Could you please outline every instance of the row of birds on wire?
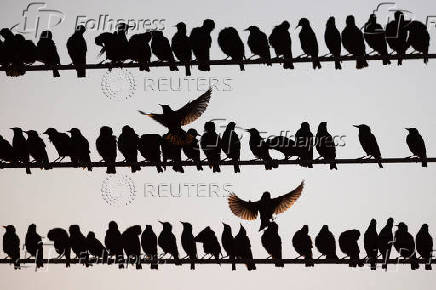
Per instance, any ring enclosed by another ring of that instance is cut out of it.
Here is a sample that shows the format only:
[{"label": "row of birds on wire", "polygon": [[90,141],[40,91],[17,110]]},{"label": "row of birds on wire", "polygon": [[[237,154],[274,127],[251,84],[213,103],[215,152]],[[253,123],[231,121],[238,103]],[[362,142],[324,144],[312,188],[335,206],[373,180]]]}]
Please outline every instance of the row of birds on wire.
[{"label": "row of birds on wire", "polygon": [[[110,221],[103,244],[91,230],[85,237],[79,225],[71,225],[68,230],[57,228],[50,229],[46,237],[52,244],[44,243],[45,237],[38,235],[36,225],[32,224],[28,228],[23,247],[26,253],[35,258],[36,269],[44,267],[44,246],[53,245],[58,255],[58,259],[65,257],[66,268],[70,266],[73,253],[82,265],[88,267],[95,263],[117,264],[120,269],[130,264],[136,265],[136,269],[142,269],[142,262],[149,260],[151,269],[159,269],[159,260],[169,255],[177,266],[182,264],[180,260],[187,259],[193,271],[200,253],[197,249],[197,243],[202,243],[204,258],[216,259],[218,265],[224,258],[236,262],[239,258],[245,263],[248,270],[256,270],[250,239],[242,223],[237,235],[233,236],[231,226],[224,223],[220,241],[212,228],[208,226],[195,235],[192,223],[181,222],[183,228],[179,242],[172,231],[173,227],[169,222],[160,222],[163,228],[158,236],[154,233],[152,225],[146,225],[143,232],[140,225],[134,225],[121,232],[116,221]],[[409,262],[412,270],[419,269],[419,259],[423,260],[426,270],[432,270],[433,239],[428,230],[428,224],[423,224],[415,237],[408,231],[408,226],[401,221],[394,232],[394,220],[390,218],[378,234],[376,220],[372,219],[363,236],[364,249],[367,255],[363,258],[359,247],[360,231],[356,229],[347,230],[341,233],[338,239],[339,249],[348,257],[350,267],[361,267],[367,262],[372,270],[376,270],[379,256],[382,256],[382,269],[387,269],[393,246],[399,255]],[[305,267],[311,267],[323,256],[333,264],[341,259],[337,255],[337,241],[327,224],[323,226],[315,238],[314,245],[310,236],[308,225],[304,225],[301,229],[296,231],[290,242],[301,259],[304,259]],[[271,221],[261,236],[261,243],[269,256],[275,263],[275,267],[284,267],[281,239],[277,223]],[[20,259],[21,255],[20,240],[13,225],[4,226],[5,232],[3,236],[3,250],[16,270],[21,268]],[[314,259],[313,245],[321,255]],[[186,256],[179,251],[178,243],[180,243]],[[232,270],[236,270],[236,264],[232,262]]]},{"label": "row of birds on wire", "polygon": [[[185,66],[186,75],[191,75],[190,67],[194,56],[198,63],[198,70],[203,71],[210,71],[210,49],[212,45],[211,33],[215,28],[215,22],[207,18],[200,27],[194,27],[188,36],[186,24],[181,22],[176,25],[177,31],[170,41],[160,30],[135,34],[128,39],[126,34],[130,28],[125,22],[118,24],[115,32],[104,32],[95,38],[95,44],[101,47],[100,55],[105,53],[106,59],[115,66],[120,66],[127,61],[138,62],[140,70],[148,71],[152,53],[161,61],[167,62],[171,71],[177,71],[176,58]],[[335,59],[335,69],[341,69],[342,45],[348,53],[356,58],[356,69],[367,67],[365,41],[371,49],[382,57],[383,65],[390,65],[388,46],[398,55],[398,64],[401,65],[406,52],[410,47],[423,55],[424,62],[427,63],[430,38],[426,25],[418,20],[406,20],[402,11],[396,11],[394,19],[387,24],[385,29],[377,21],[376,15],[372,13],[362,29],[356,25],[354,16],[349,15],[346,20],[346,25],[342,32],[337,29],[334,16],[328,19],[325,30],[324,39],[330,55]],[[0,33],[4,40],[0,45],[0,62],[5,68],[7,76],[20,76],[25,74],[25,65],[30,65],[38,61],[53,67],[53,77],[61,76],[55,66],[60,65],[60,59],[51,31],[43,31],[37,44],[25,39],[22,34],[14,34],[9,28],[3,28]],[[287,20],[274,27],[269,37],[255,25],[245,29],[249,34],[247,43],[252,55],[249,59],[257,55],[266,65],[271,66],[271,56],[270,47],[272,47],[277,57],[282,58],[284,69],[294,69],[290,30],[290,24]],[[245,51],[244,44],[237,30],[232,27],[226,27],[218,33],[218,44],[224,54],[240,65],[240,70],[244,70]],[[86,63],[87,44],[83,35],[87,29],[83,26],[78,26],[66,45],[71,60],[77,71],[77,77],[86,77]],[[314,69],[320,69],[318,40],[307,18],[301,18],[296,27],[301,27],[299,38],[303,55],[311,58]]]}]

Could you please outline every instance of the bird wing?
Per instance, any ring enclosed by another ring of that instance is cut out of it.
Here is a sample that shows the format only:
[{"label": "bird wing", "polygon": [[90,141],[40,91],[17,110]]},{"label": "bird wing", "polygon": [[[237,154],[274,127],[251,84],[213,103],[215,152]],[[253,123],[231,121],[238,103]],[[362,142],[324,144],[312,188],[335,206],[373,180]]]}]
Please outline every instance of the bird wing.
[{"label": "bird wing", "polygon": [[180,122],[181,126],[187,125],[188,124],[194,121],[200,117],[203,114],[207,107],[210,100],[212,90],[211,88],[196,99],[192,101],[191,101],[175,112],[179,117],[180,115]]},{"label": "bird wing", "polygon": [[165,118],[163,114],[146,113],[140,110],[138,110],[139,113],[146,116],[151,117],[152,119],[156,121],[162,125],[166,127],[168,127],[167,123],[167,119]]},{"label": "bird wing", "polygon": [[290,192],[286,194],[273,199],[272,199],[274,214],[279,214],[284,212],[292,206],[298,199],[301,195],[304,187],[304,181],[302,181],[300,185],[296,188]]},{"label": "bird wing", "polygon": [[228,201],[229,207],[233,214],[243,219],[248,220],[254,220],[257,218],[258,214],[258,209],[257,202],[255,202],[245,201],[239,198],[236,194],[232,193],[228,198]]}]

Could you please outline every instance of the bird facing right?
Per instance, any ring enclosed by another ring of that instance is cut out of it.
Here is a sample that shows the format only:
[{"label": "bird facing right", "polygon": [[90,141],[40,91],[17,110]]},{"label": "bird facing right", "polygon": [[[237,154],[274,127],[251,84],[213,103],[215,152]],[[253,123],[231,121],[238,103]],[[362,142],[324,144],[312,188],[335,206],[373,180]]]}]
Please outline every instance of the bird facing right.
[{"label": "bird facing right", "polygon": [[406,142],[408,146],[410,151],[412,152],[413,156],[417,156],[418,158],[422,159],[422,167],[427,167],[427,155],[425,143],[422,137],[419,132],[416,128],[407,128],[405,129],[409,132],[406,138]]}]

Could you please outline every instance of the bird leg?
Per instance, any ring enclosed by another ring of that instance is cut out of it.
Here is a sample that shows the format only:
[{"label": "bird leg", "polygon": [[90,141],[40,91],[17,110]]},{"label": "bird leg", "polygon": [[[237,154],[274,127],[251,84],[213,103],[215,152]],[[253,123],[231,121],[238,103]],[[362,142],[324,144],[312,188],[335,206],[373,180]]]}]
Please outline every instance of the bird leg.
[{"label": "bird leg", "polygon": [[56,162],[62,157],[60,156],[53,161],[54,162]]},{"label": "bird leg", "polygon": [[231,56],[227,56],[224,60],[228,60],[230,57]]},{"label": "bird leg", "polygon": [[159,259],[163,259],[166,255],[166,253],[162,253],[159,257]]},{"label": "bird leg", "polygon": [[187,255],[184,257],[180,259],[186,259],[190,256],[188,255]]},{"label": "bird leg", "polygon": [[330,53],[326,53],[328,54],[325,54],[319,57],[323,57],[334,56]]},{"label": "bird leg", "polygon": [[299,256],[294,259],[300,259],[302,256],[303,255],[299,255]]},{"label": "bird leg", "polygon": [[266,258],[267,259],[272,259],[272,256],[271,255]]},{"label": "bird leg", "polygon": [[247,59],[250,60],[254,57],[255,57],[255,54],[253,54]]},{"label": "bird leg", "polygon": [[324,256],[325,256],[325,254],[321,254],[317,259],[319,259]]},{"label": "bird leg", "polygon": [[229,159],[229,157],[227,157],[223,159],[222,158],[221,162],[225,161]]},{"label": "bird leg", "polygon": [[296,57],[294,58],[296,59],[304,57],[302,56],[308,57],[308,55],[304,53],[302,54],[301,54]]},{"label": "bird leg", "polygon": [[372,50],[372,51],[367,54],[367,55],[371,55],[377,52],[374,50]]}]

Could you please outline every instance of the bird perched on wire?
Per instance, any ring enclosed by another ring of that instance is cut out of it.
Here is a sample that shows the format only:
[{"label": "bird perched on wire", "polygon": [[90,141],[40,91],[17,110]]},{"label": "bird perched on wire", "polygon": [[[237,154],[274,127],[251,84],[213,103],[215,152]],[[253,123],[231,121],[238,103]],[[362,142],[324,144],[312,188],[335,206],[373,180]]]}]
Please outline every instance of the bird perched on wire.
[{"label": "bird perched on wire", "polygon": [[164,222],[158,221],[162,224],[163,228],[161,232],[158,237],[158,242],[159,248],[160,246],[163,251],[163,255],[164,257],[167,253],[171,255],[175,261],[175,265],[181,265],[181,263],[179,259],[179,254],[177,246],[176,238],[172,232],[172,225],[168,222]]},{"label": "bird perched on wire", "polygon": [[272,66],[271,59],[270,47],[269,45],[267,35],[263,32],[256,26],[250,26],[244,30],[249,32],[247,43],[252,55],[249,59],[250,59],[256,55],[258,55],[268,66]]},{"label": "bird perched on wire", "polygon": [[24,66],[24,62],[20,53],[20,47],[19,43],[17,39],[10,29],[6,28],[0,29],[0,36],[2,36],[4,40],[2,52],[3,60],[3,65],[5,68],[6,74],[7,76],[16,77],[21,76],[25,74]]},{"label": "bird perched on wire", "polygon": [[391,217],[387,220],[387,224],[383,227],[378,236],[377,245],[378,245],[378,249],[381,255],[383,260],[382,269],[387,269],[387,263],[390,257],[392,246],[394,241],[394,237],[392,232],[394,223],[394,221]]},{"label": "bird perched on wire", "polygon": [[376,225],[376,220],[372,218],[370,224],[364,234],[364,248],[366,252],[368,260],[370,264],[371,270],[376,270],[376,265],[378,253],[378,235]]},{"label": "bird perched on wire", "polygon": [[[273,260],[281,260],[282,258],[282,244],[281,239],[278,233],[278,225],[274,222],[270,222],[268,226],[261,236],[261,241],[262,245]],[[276,267],[284,267],[284,263],[282,262],[277,261],[275,264]]]},{"label": "bird perched on wire", "polygon": [[200,153],[200,147],[199,142],[197,138],[198,136],[202,136],[196,131],[198,130],[191,128],[187,131],[188,137],[189,135],[191,139],[192,137],[192,142],[189,144],[184,145],[182,149],[188,160],[191,160],[196,163],[196,167],[198,171],[202,171],[203,169],[201,164]]},{"label": "bird perched on wire", "polygon": [[121,236],[121,233],[118,228],[118,224],[114,221],[111,221],[108,226],[108,229],[106,230],[105,241],[105,246],[108,252],[109,257],[110,256],[115,256],[115,262],[119,264],[119,268],[124,268],[123,263],[124,256],[123,252],[123,248]]},{"label": "bird perched on wire", "polygon": [[128,228],[122,233],[121,238],[122,246],[125,253],[129,262],[136,265],[136,269],[142,269],[141,258],[141,251],[140,236],[142,232],[140,225],[135,225]]},{"label": "bird perched on wire", "polygon": [[54,162],[58,162],[62,161],[65,157],[69,157],[71,158],[72,153],[72,149],[71,138],[68,134],[59,132],[55,129],[53,128],[49,128],[42,134],[48,135],[49,140],[54,146],[58,154],[58,158],[53,161]]},{"label": "bird perched on wire", "polygon": [[69,228],[70,242],[72,251],[74,253],[81,263],[87,267],[89,267],[89,253],[88,251],[86,238],[81,231],[80,226],[78,225],[71,225]]},{"label": "bird perched on wire", "polygon": [[15,40],[17,44],[18,50],[17,52],[20,60],[21,61],[26,65],[30,65],[36,62],[37,58],[37,48],[35,44],[34,44],[32,40],[25,39],[23,35],[19,34],[15,34]]},{"label": "bird perched on wire", "polygon": [[129,50],[129,45],[128,41],[127,36],[128,31],[131,27],[125,23],[118,23],[116,27],[116,29],[113,33],[113,42],[115,53],[117,57],[118,64],[120,64],[124,61],[130,59]]},{"label": "bird perched on wire", "polygon": [[386,33],[381,25],[377,23],[376,14],[371,14],[369,20],[364,26],[364,38],[368,45],[376,52],[383,57],[383,65],[387,65],[391,64],[388,54],[387,47],[386,37]]},{"label": "bird perched on wire", "polygon": [[343,45],[346,50],[356,58],[356,68],[360,69],[364,68],[368,66],[366,59],[366,53],[365,48],[364,37],[362,31],[356,26],[354,16],[348,15],[346,21],[346,26],[341,35]]},{"label": "bird perched on wire", "polygon": [[[253,259],[253,255],[252,253],[250,240],[248,236],[247,235],[245,228],[244,228],[241,223],[240,228],[240,229],[237,235],[235,236],[234,241],[235,257],[238,259],[251,260]],[[249,271],[254,270],[256,270],[256,266],[255,263],[251,262],[247,262],[246,264],[247,268]]]},{"label": "bird perched on wire", "polygon": [[204,133],[201,137],[200,141],[200,145],[209,163],[209,167],[213,169],[213,172],[220,172],[219,164],[221,160],[221,137],[216,133],[215,128],[215,123],[211,121],[204,123]]},{"label": "bird perched on wire", "polygon": [[228,224],[222,223],[224,227],[221,237],[221,243],[226,253],[229,260],[233,261],[232,264],[232,271],[236,270],[236,265],[234,262],[236,254],[235,243],[234,237],[233,237],[232,233],[232,229]]},{"label": "bird perched on wire", "polygon": [[277,58],[283,55],[283,69],[294,69],[293,61],[292,56],[292,42],[289,31],[290,26],[289,22],[285,20],[281,24],[274,27],[271,34],[268,39],[271,46],[274,50]]},{"label": "bird perched on wire", "polygon": [[221,143],[221,147],[222,151],[227,155],[226,159],[229,158],[234,162],[234,172],[239,174],[240,170],[239,165],[241,145],[239,137],[235,130],[236,125],[235,122],[229,122],[222,136]]},{"label": "bird perched on wire", "polygon": [[105,173],[112,174],[116,173],[115,163],[117,154],[117,140],[115,135],[114,137],[112,128],[106,126],[100,127],[100,134],[96,141],[96,148],[98,152],[103,159],[108,165]]},{"label": "bird perched on wire", "polygon": [[301,166],[309,168],[313,168],[313,164],[311,162],[313,159],[313,135],[311,131],[310,130],[310,126],[308,122],[302,122],[301,125],[300,129],[298,129],[295,135],[296,145],[298,149],[301,162]]},{"label": "bird perched on wire", "polygon": [[301,195],[304,187],[304,181],[302,181],[300,185],[293,190],[286,194],[272,199],[269,192],[264,192],[260,200],[254,202],[248,201],[248,202],[241,199],[233,193],[229,195],[228,200],[229,207],[233,214],[242,219],[249,220],[255,220],[260,213],[261,224],[259,231],[260,231],[267,227],[272,218],[273,214],[277,215],[284,212],[291,207],[292,207]]},{"label": "bird perched on wire", "polygon": [[408,34],[407,27],[411,21],[405,20],[403,12],[397,10],[394,14],[394,19],[386,25],[386,40],[391,49],[397,53],[398,57],[398,65],[402,65],[402,62],[406,52],[409,47],[409,43],[407,42]]},{"label": "bird perched on wire", "polygon": [[4,235],[3,236],[3,251],[10,259],[13,262],[15,270],[20,269],[20,240],[13,225],[6,225],[8,226],[3,226],[3,227],[6,231]]},{"label": "bird perched on wire", "polygon": [[[5,162],[9,162],[13,163],[17,161],[17,158],[13,148],[11,144],[0,135],[0,160],[4,161]],[[1,168],[1,164],[0,166]]]},{"label": "bird perched on wire", "polygon": [[151,32],[152,35],[151,46],[152,53],[161,61],[167,61],[169,65],[170,71],[178,71],[178,69],[176,65],[175,66],[175,61],[173,53],[171,49],[170,43],[168,39],[163,35],[163,31],[160,31],[156,30]]},{"label": "bird perched on wire", "polygon": [[210,19],[205,19],[202,26],[193,28],[189,37],[193,53],[195,57],[198,62],[198,69],[201,71],[210,71],[210,63],[209,65],[210,57],[210,50],[212,42],[211,33],[215,28],[215,22]]},{"label": "bird perched on wire", "polygon": [[149,66],[151,57],[151,49],[149,44],[152,37],[151,32],[141,33],[135,34],[131,36],[128,42],[129,46],[129,55],[132,60],[138,62],[140,71],[145,71],[149,72],[150,70]]},{"label": "bird perched on wire", "polygon": [[[53,67],[60,65],[60,58],[58,54],[56,46],[52,38],[52,32],[47,30],[41,33],[40,38],[37,44],[38,60],[40,61],[49,67]],[[53,77],[60,77],[59,71],[57,69],[53,68]]]},{"label": "bird perched on wire", "polygon": [[380,148],[379,148],[375,135],[372,134],[371,131],[370,127],[364,124],[360,124],[362,125],[352,125],[355,127],[359,129],[359,141],[363,149],[369,158],[374,157],[377,161],[379,159],[378,164],[380,168],[384,168],[380,160],[381,158]]},{"label": "bird perched on wire", "polygon": [[415,248],[415,242],[413,236],[408,232],[408,228],[406,224],[401,221],[398,225],[398,229],[395,231],[394,238],[394,246],[397,252],[403,257],[410,260],[411,270],[419,269],[419,265],[417,260]]},{"label": "bird perched on wire", "polygon": [[429,33],[425,24],[417,20],[413,20],[406,26],[406,30],[409,32],[406,46],[411,47],[418,52],[422,53],[424,58],[423,59],[425,64],[429,63],[428,62],[428,51],[430,43],[430,37]]},{"label": "bird perched on wire", "polygon": [[341,251],[345,254],[350,258],[350,261],[349,266],[352,267],[356,267],[358,264],[360,268],[361,267],[365,264],[361,261],[359,257],[360,251],[358,243],[358,241],[360,237],[360,232],[357,230],[348,230],[341,233],[338,240]]},{"label": "bird perched on wire", "polygon": [[[185,222],[181,222],[183,229],[181,236],[181,241],[182,247],[186,254],[186,257],[190,259],[190,260],[193,260],[197,259],[197,250],[196,243],[194,239],[194,236],[192,232],[192,225],[189,223]],[[192,261],[191,264],[191,270],[195,270],[195,265],[194,261]]]},{"label": "bird perched on wire", "polygon": [[[169,140],[168,134],[162,135],[162,146],[161,144],[162,152],[162,157],[163,161],[165,164],[169,160],[173,162],[173,164],[172,168],[175,172],[184,173],[184,170],[182,165],[181,164],[181,156],[182,146],[175,144],[170,141]],[[163,167],[165,171],[166,169],[166,165],[164,164]]]},{"label": "bird perched on wire", "polygon": [[71,135],[71,159],[74,164],[79,164],[87,167],[88,171],[92,171],[91,161],[90,156],[89,143],[87,139],[81,134],[80,130],[76,128],[73,128],[68,131]]},{"label": "bird perched on wire", "polygon": [[301,18],[297,26],[302,28],[299,34],[300,42],[303,52],[307,55],[311,57],[313,66],[313,69],[321,69],[321,64],[318,57],[318,52],[319,52],[317,39],[315,34],[312,28],[311,28],[309,20],[306,18]]},{"label": "bird perched on wire", "polygon": [[101,56],[104,52],[106,59],[110,61],[112,66],[119,64],[125,58],[121,56],[120,55],[116,44],[115,37],[112,33],[108,32],[104,32],[99,35],[95,38],[95,44],[101,47],[100,51],[98,56]]},{"label": "bird perched on wire", "polygon": [[336,254],[336,241],[334,236],[330,230],[329,229],[327,225],[323,225],[323,226],[318,234],[315,239],[315,245],[318,250],[321,254],[321,256],[319,257],[326,256],[326,259],[338,259],[337,255]]},{"label": "bird perched on wire", "polygon": [[244,44],[241,39],[236,29],[232,27],[227,27],[219,32],[218,37],[218,43],[223,53],[227,55],[227,57],[231,57],[233,61],[239,62],[240,70],[245,71],[243,61],[245,59],[245,55]]},{"label": "bird perched on wire", "polygon": [[274,168],[278,168],[278,163],[270,156],[268,143],[262,138],[258,130],[254,128],[252,128],[245,131],[249,132],[250,136],[249,142],[250,150],[256,158],[261,160],[264,162],[266,170],[270,170]]},{"label": "bird perched on wire", "polygon": [[86,237],[86,246],[90,255],[94,256],[95,258],[102,259],[102,263],[106,263],[108,258],[108,253],[106,249],[103,245],[96,237],[94,232],[93,231],[89,231],[88,235]]},{"label": "bird perched on wire", "polygon": [[200,232],[195,238],[195,242],[198,242],[203,244],[203,248],[204,256],[209,255],[210,255],[210,258],[214,257],[217,261],[220,257],[221,251],[221,246],[216,236],[214,231],[208,226]]},{"label": "bird perched on wire", "polygon": [[138,153],[138,149],[139,137],[136,133],[134,129],[127,125],[122,128],[122,132],[118,139],[118,149],[124,157],[126,162],[131,163],[131,172],[133,173],[141,170],[141,167],[139,166],[137,157]]},{"label": "bird perched on wire", "polygon": [[28,228],[25,239],[25,246],[26,252],[36,259],[36,267],[38,268],[42,268],[43,266],[43,246],[42,237],[37,233],[35,224],[31,224]]},{"label": "bird perched on wire", "polygon": [[29,152],[30,156],[38,163],[40,164],[41,169],[45,169],[47,170],[53,168],[50,164],[47,152],[45,148],[46,146],[44,142],[39,136],[37,132],[33,130],[27,130],[29,131],[24,131],[28,136],[27,141],[27,145]]},{"label": "bird perched on wire", "polygon": [[140,153],[147,161],[155,163],[156,168],[159,173],[163,172],[161,165],[161,149],[162,137],[158,134],[142,134],[139,140],[138,146],[138,150]]},{"label": "bird perched on wire", "polygon": [[338,70],[342,69],[340,56],[341,58],[341,47],[342,49],[341,35],[336,26],[335,19],[334,17],[330,17],[327,22],[326,24],[326,28],[324,36],[324,38],[326,45],[329,50],[330,54],[334,57],[335,63],[335,69]]},{"label": "bird perched on wire", "polygon": [[169,105],[161,105],[163,113],[162,114],[152,113],[146,113],[140,110],[138,112],[143,115],[148,116],[168,129],[167,139],[173,143],[180,145],[189,144],[192,140],[186,136],[186,133],[180,128],[195,121],[203,114],[207,107],[209,103],[211,96],[212,90],[210,89],[201,95],[196,99],[189,102],[179,109],[174,111]]},{"label": "bird perched on wire", "polygon": [[304,225],[301,229],[296,231],[292,239],[292,244],[297,253],[304,258],[306,262],[305,265],[307,267],[312,267],[314,266],[313,257],[312,251],[313,245],[311,238],[309,235],[309,229],[307,225]]},{"label": "bird perched on wire", "polygon": [[284,160],[288,160],[290,157],[295,156],[299,157],[300,154],[298,149],[296,146],[295,141],[289,138],[279,135],[281,136],[275,136],[269,139],[267,139],[267,142],[269,149],[275,150],[282,153],[284,156]]},{"label": "bird perched on wire", "polygon": [[75,67],[76,67],[77,77],[80,78],[86,77],[86,60],[87,46],[86,41],[83,36],[86,30],[85,26],[79,24],[76,28],[72,36],[68,38],[67,45],[66,43],[68,53]]},{"label": "bird perched on wire", "polygon": [[157,240],[157,237],[155,233],[154,233],[151,225],[146,225],[146,227],[141,236],[141,246],[145,254],[147,259],[154,261],[149,268],[154,269],[158,269],[158,265],[157,261],[158,257]]},{"label": "bird perched on wire", "polygon": [[70,267],[71,255],[71,244],[69,236],[66,230],[61,228],[55,228],[48,231],[47,238],[54,243],[54,247],[56,252],[59,254],[58,259],[59,259],[63,256],[65,256],[66,262],[66,268]]},{"label": "bird perched on wire", "polygon": [[432,270],[432,265],[433,243],[433,239],[428,230],[428,226],[427,224],[423,224],[418,232],[416,236],[416,249],[421,258],[428,262],[425,265],[425,269],[428,270]]},{"label": "bird perched on wire", "polygon": [[427,155],[425,143],[422,137],[419,132],[416,128],[407,128],[405,129],[409,131],[409,133],[406,138],[406,142],[408,146],[410,151],[412,152],[413,156],[417,156],[418,158],[422,159],[422,167],[427,167]]},{"label": "bird perched on wire", "polygon": [[321,157],[327,160],[332,160],[333,162],[330,163],[330,169],[337,169],[336,163],[333,161],[336,159],[336,146],[334,140],[334,139],[331,135],[327,130],[327,122],[321,122],[318,127],[318,130],[315,139],[316,148],[320,156]]},{"label": "bird perched on wire", "polygon": [[13,150],[18,161],[22,162],[26,167],[26,174],[31,174],[31,171],[29,165],[30,156],[29,151],[28,144],[26,138],[24,137],[22,129],[17,127],[11,128],[12,131],[13,129],[14,134],[13,138],[12,143]]},{"label": "bird perched on wire", "polygon": [[177,59],[185,65],[185,72],[186,76],[191,76],[191,67],[190,63],[192,60],[192,50],[190,38],[187,35],[186,24],[183,22],[181,22],[176,25],[177,31],[173,37],[171,43],[171,47],[173,52]]}]

